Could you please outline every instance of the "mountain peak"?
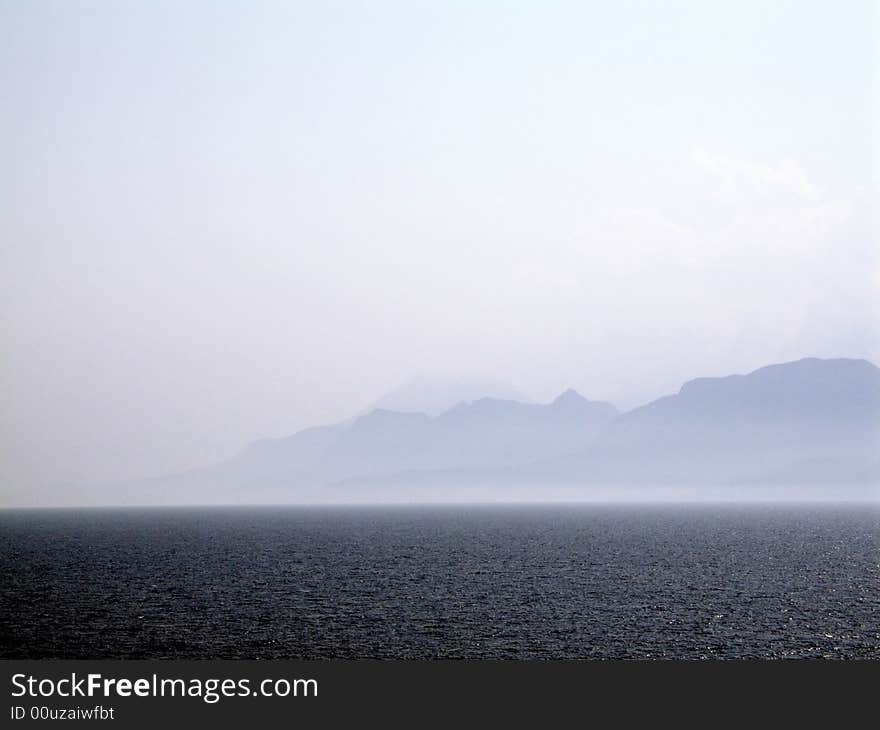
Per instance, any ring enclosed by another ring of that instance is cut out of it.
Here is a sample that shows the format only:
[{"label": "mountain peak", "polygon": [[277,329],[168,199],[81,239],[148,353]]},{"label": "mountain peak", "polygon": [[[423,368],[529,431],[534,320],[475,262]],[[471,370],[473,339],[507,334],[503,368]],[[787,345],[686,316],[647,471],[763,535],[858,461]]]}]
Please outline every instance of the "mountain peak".
[{"label": "mountain peak", "polygon": [[552,405],[563,406],[585,404],[589,402],[587,399],[572,388],[568,388],[553,400]]},{"label": "mountain peak", "polygon": [[419,376],[386,394],[370,407],[403,412],[420,412],[434,416],[444,412],[462,402],[470,403],[486,397],[499,400],[527,402],[527,398],[507,383],[490,378],[479,376],[455,376],[451,377]]}]

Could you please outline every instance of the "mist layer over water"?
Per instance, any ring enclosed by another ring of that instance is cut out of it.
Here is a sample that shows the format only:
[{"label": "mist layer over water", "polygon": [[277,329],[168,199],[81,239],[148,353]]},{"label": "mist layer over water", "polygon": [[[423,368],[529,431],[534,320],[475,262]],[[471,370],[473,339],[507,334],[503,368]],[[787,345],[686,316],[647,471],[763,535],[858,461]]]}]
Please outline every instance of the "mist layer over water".
[{"label": "mist layer over water", "polygon": [[0,649],[2,657],[241,658],[669,658],[808,657],[867,658],[880,656],[880,508],[873,506],[786,505],[532,506],[283,508],[7,511],[0,514]]}]

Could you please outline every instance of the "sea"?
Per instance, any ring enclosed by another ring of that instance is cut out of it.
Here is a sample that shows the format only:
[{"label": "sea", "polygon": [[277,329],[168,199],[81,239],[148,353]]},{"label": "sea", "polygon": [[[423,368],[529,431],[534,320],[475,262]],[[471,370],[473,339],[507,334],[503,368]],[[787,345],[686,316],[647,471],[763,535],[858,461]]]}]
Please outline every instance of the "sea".
[{"label": "sea", "polygon": [[786,504],[517,505],[0,510],[0,658],[158,658],[601,659],[880,658],[880,505]]}]

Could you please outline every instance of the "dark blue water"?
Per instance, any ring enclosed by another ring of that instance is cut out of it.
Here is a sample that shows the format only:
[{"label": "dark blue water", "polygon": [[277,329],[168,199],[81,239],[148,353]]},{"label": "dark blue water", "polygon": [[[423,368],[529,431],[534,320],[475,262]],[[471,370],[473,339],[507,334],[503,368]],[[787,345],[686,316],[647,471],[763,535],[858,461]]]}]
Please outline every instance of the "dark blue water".
[{"label": "dark blue water", "polygon": [[180,510],[0,511],[0,656],[8,658],[191,657],[304,658],[337,657],[597,658],[880,657],[880,510],[875,507],[811,506],[569,507],[470,507],[414,508],[315,508]]}]

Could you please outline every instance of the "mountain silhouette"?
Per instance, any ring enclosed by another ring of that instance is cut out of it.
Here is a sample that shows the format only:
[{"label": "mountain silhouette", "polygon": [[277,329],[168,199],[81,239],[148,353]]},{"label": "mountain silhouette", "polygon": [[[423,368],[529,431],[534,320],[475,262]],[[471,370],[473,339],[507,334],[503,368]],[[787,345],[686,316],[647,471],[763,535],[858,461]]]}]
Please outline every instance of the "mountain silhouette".
[{"label": "mountain silhouette", "polygon": [[709,481],[716,482],[774,480],[804,478],[809,470],[799,465],[821,460],[825,481],[845,480],[869,468],[877,460],[880,417],[880,369],[865,360],[807,358],[793,362],[768,366],[745,375],[696,379],[685,383],[677,394],[661,398],[618,417],[583,453],[534,469],[581,480],[650,483]]},{"label": "mountain silhouette", "polygon": [[459,499],[537,499],[557,493],[564,484],[566,498],[576,499],[599,495],[612,500],[631,492],[646,498],[672,485],[684,496],[714,493],[709,487],[725,486],[724,497],[761,496],[763,488],[784,485],[813,488],[812,496],[834,497],[844,485],[861,485],[859,494],[877,498],[880,464],[880,369],[865,360],[809,358],[760,368],[750,374],[689,380],[677,392],[620,415],[611,404],[589,400],[570,389],[546,405],[485,396],[458,403],[438,414],[376,408],[344,423],[307,429],[287,437],[257,441],[231,460],[207,469],[150,481],[142,502],[222,502],[349,501]]},{"label": "mountain silhouette", "polygon": [[432,416],[439,415],[460,402],[470,402],[486,397],[501,400],[509,400],[523,402],[527,400],[517,389],[507,383],[482,376],[418,376],[381,397],[363,412],[367,413],[376,409],[404,412],[423,413]]},{"label": "mountain silhouette", "polygon": [[436,417],[418,413],[401,413],[378,409],[359,418],[328,447],[315,465],[316,471],[330,480],[362,476],[390,475],[401,471],[501,467],[520,465],[569,453],[589,443],[618,413],[610,404],[589,401],[571,390],[549,404],[535,404],[489,398],[481,398],[470,403],[461,403]]}]

